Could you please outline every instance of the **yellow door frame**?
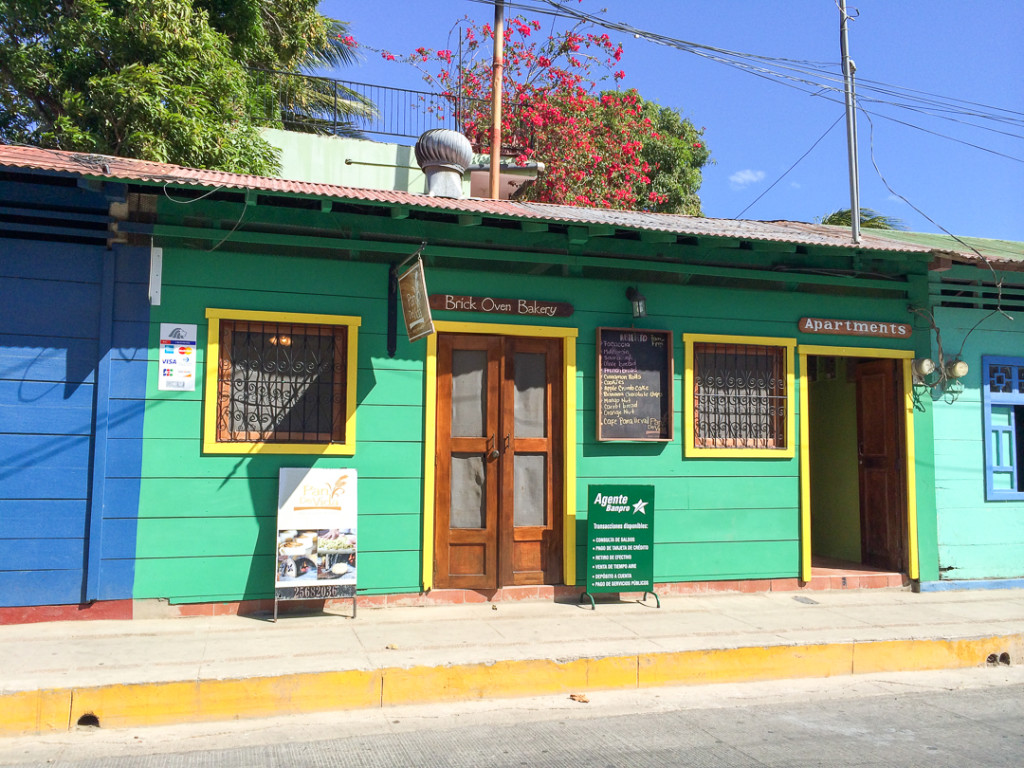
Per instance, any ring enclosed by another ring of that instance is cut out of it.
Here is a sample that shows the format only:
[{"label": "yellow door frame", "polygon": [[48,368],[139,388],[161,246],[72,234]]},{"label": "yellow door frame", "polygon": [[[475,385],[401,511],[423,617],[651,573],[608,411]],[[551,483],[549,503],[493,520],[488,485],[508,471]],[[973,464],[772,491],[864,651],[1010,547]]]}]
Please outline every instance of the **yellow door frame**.
[{"label": "yellow door frame", "polygon": [[435,333],[427,337],[425,396],[423,531],[423,552],[422,575],[423,590],[427,591],[433,588],[435,459],[436,455],[437,381],[437,333],[479,334],[563,339],[563,435],[564,442],[563,481],[563,580],[566,585],[574,585],[576,570],[576,457],[577,449],[576,426],[576,350],[577,328],[442,321],[435,321]]},{"label": "yellow door frame", "polygon": [[907,350],[811,345],[798,345],[797,350],[799,356],[800,424],[800,462],[801,496],[800,526],[801,544],[800,580],[808,583],[811,579],[811,508],[810,483],[809,396],[807,374],[807,358],[813,355],[896,359],[901,361],[905,427],[905,466],[908,551],[908,576],[912,579],[919,579],[919,561],[917,523],[915,455],[913,423],[913,399],[911,362],[915,352]]}]

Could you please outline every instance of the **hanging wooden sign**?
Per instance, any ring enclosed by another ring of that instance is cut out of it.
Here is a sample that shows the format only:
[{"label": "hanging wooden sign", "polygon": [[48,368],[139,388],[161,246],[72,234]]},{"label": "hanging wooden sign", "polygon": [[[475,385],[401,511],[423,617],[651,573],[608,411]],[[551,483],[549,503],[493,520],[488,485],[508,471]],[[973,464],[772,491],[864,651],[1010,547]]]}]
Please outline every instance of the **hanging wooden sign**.
[{"label": "hanging wooden sign", "polygon": [[438,294],[432,294],[429,298],[431,310],[463,311],[541,317],[567,317],[573,315],[574,305],[564,302],[556,302],[517,298],[503,298]]},{"label": "hanging wooden sign", "polygon": [[798,327],[801,332],[815,334],[838,335],[909,339],[912,334],[912,324],[902,323],[871,321],[863,321],[839,319],[805,317],[800,319]]},{"label": "hanging wooden sign", "polygon": [[415,263],[403,274],[398,277],[398,289],[408,337],[411,342],[429,335],[435,331],[427,299],[425,279],[422,260],[417,259]]}]

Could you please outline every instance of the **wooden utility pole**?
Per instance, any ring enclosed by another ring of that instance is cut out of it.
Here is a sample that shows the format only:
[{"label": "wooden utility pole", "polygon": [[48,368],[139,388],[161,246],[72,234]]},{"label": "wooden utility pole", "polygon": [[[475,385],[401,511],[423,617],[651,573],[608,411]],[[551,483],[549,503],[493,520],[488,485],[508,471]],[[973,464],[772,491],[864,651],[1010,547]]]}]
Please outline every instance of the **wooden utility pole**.
[{"label": "wooden utility pole", "polygon": [[852,240],[854,244],[860,244],[860,217],[856,114],[854,83],[855,63],[849,58],[848,43],[848,18],[845,0],[840,0],[839,6],[841,17],[841,36],[840,41],[845,94],[851,204]]},{"label": "wooden utility pole", "polygon": [[492,126],[489,185],[490,199],[498,200],[499,196],[500,174],[500,160],[502,136],[502,119],[503,48],[504,40],[503,24],[504,8],[504,0],[495,0],[495,9],[493,31],[494,47],[492,85]]}]

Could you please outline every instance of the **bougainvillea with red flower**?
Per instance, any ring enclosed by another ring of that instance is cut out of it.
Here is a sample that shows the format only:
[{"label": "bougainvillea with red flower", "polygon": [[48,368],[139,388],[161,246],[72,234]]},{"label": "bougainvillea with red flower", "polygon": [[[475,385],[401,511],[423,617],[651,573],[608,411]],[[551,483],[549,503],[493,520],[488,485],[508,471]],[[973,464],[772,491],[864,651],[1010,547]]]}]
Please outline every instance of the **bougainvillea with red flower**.
[{"label": "bougainvillea with red flower", "polygon": [[[700,214],[701,167],[712,161],[702,133],[676,111],[642,99],[635,90],[602,90],[598,85],[608,81],[616,85],[626,77],[620,65],[624,50],[607,35],[587,32],[580,26],[544,37],[540,22],[517,17],[505,21],[502,111],[502,154],[513,156],[519,166],[537,160],[545,165],[535,182],[522,190],[521,199],[585,206]],[[460,50],[420,48],[400,59],[419,68],[427,82],[445,97],[447,106],[478,153],[490,153],[493,27],[463,19]],[[397,58],[389,51],[379,51],[387,61]]]}]

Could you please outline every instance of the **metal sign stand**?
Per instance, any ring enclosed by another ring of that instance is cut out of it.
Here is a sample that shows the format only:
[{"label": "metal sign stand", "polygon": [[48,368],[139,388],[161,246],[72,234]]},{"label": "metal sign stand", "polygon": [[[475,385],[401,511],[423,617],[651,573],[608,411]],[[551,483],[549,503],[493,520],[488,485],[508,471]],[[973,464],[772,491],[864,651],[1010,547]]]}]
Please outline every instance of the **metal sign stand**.
[{"label": "metal sign stand", "polygon": [[588,490],[587,585],[579,600],[590,598],[592,610],[596,610],[595,593],[643,591],[645,602],[648,594],[653,595],[660,609],[660,597],[653,591],[654,501],[654,485],[589,485]]}]

